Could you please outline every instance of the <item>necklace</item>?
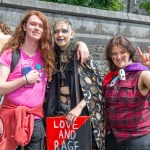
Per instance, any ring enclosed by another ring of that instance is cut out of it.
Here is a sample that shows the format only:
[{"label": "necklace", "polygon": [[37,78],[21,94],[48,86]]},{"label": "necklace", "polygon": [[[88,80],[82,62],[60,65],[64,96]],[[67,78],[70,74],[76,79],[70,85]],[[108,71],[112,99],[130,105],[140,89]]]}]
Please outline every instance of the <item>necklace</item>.
[{"label": "necklace", "polygon": [[73,59],[75,52],[76,48],[75,50],[76,44],[72,42],[71,42],[65,51],[61,52],[60,57],[60,69],[59,70],[61,74],[61,79],[63,79],[61,80],[66,79],[65,73],[68,69],[67,70],[67,66],[71,59]]},{"label": "necklace", "polygon": [[64,62],[62,63],[67,62],[70,61],[68,59],[68,55],[63,52],[61,52],[61,54],[60,58],[61,62]]},{"label": "necklace", "polygon": [[66,79],[65,73],[67,64],[69,63],[67,62],[60,62],[60,71],[62,80]]}]

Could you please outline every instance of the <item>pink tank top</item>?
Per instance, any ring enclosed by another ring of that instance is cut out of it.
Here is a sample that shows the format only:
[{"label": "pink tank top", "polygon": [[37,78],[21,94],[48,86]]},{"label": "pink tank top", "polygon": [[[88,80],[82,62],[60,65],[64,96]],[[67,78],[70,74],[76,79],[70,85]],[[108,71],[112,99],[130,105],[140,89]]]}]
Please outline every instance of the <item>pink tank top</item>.
[{"label": "pink tank top", "polygon": [[[23,86],[12,92],[8,94],[7,95],[7,96],[11,101],[13,103],[16,105],[21,106],[25,106],[31,108],[33,108],[37,106],[42,103],[43,103],[45,95],[45,91],[47,79],[46,75],[44,74],[43,67],[43,62],[41,58],[40,51],[41,50],[37,50],[37,53],[33,56],[31,57],[25,54],[25,52],[21,49],[20,48],[21,54],[20,59],[18,63],[14,69],[12,73],[11,72],[7,80],[7,81],[11,81],[16,79],[22,77],[22,68],[27,66],[31,66],[32,69],[37,69],[40,73],[41,82],[37,83],[34,84],[33,87],[27,87]],[[9,49],[2,54],[0,58],[0,63],[10,68],[11,63],[12,59],[12,51],[13,50]]]}]

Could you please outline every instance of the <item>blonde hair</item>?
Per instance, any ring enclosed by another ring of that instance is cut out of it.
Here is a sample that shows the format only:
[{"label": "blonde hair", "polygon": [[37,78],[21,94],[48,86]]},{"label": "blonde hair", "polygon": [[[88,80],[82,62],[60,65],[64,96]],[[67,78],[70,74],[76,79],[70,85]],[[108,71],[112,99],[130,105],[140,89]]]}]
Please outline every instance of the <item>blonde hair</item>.
[{"label": "blonde hair", "polygon": [[70,20],[69,19],[61,18],[62,19],[58,19],[54,20],[53,29],[54,32],[54,29],[57,24],[64,23],[68,24],[71,28],[72,30],[72,24]]},{"label": "blonde hair", "polygon": [[52,74],[53,74],[55,58],[54,57],[54,50],[52,48],[51,30],[50,25],[46,17],[42,12],[34,10],[29,10],[31,11],[27,11],[27,12],[16,29],[13,36],[10,38],[8,42],[4,47],[2,51],[2,52],[10,48],[14,51],[18,48],[24,43],[25,39],[26,33],[23,28],[23,26],[27,24],[28,19],[33,15],[35,15],[40,18],[43,23],[43,27],[44,31],[43,30],[43,35],[39,42],[39,47],[41,54],[41,55],[42,60],[43,58],[44,64],[43,68],[46,73],[49,80],[53,79],[52,78]]}]

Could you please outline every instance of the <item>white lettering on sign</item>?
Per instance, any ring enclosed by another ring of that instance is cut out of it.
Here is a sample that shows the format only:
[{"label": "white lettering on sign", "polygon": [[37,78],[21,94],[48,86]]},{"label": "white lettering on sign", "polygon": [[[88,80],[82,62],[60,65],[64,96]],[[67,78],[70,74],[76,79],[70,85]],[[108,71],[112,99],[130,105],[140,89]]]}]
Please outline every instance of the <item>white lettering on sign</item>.
[{"label": "white lettering on sign", "polygon": [[54,150],[80,150],[79,146],[79,142],[77,141],[70,141],[67,143],[66,144],[64,140],[62,143],[61,148],[58,147],[59,142],[56,140],[54,142]]},{"label": "white lettering on sign", "polygon": [[[76,135],[75,129],[76,131],[78,128],[77,124],[73,123],[75,124],[71,125],[69,123],[68,124],[66,120],[60,120],[59,123],[54,120],[54,128],[60,129],[58,137],[59,138],[55,140],[54,143],[54,150],[80,150],[79,145],[79,141],[75,141]],[[60,145],[59,141],[62,141],[62,144]],[[67,140],[66,142],[65,144],[65,140]]]},{"label": "white lettering on sign", "polygon": [[77,124],[73,123],[75,124],[71,125],[69,123],[67,123],[67,121],[62,120],[57,124],[55,120],[54,121],[54,128],[61,128],[62,129],[66,127],[69,128],[71,128],[72,125],[72,129],[74,129],[74,130],[78,129]]}]

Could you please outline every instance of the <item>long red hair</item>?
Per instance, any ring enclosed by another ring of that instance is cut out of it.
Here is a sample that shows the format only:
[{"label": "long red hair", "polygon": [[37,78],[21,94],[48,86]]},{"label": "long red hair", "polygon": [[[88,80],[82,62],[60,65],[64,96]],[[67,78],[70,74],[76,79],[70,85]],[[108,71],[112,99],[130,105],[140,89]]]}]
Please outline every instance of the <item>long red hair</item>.
[{"label": "long red hair", "polygon": [[54,51],[52,47],[52,38],[50,25],[46,17],[42,12],[34,10],[29,10],[25,15],[18,26],[17,26],[13,36],[11,37],[7,43],[3,48],[3,49],[1,53],[6,50],[10,48],[14,51],[18,48],[24,43],[25,39],[26,33],[23,28],[24,24],[26,25],[29,18],[33,15],[35,15],[40,18],[43,23],[44,27],[43,25],[44,32],[43,30],[43,35],[39,42],[39,47],[41,54],[41,56],[44,62],[44,64],[43,68],[46,73],[49,80],[51,80],[54,69],[55,58],[54,57]]}]

